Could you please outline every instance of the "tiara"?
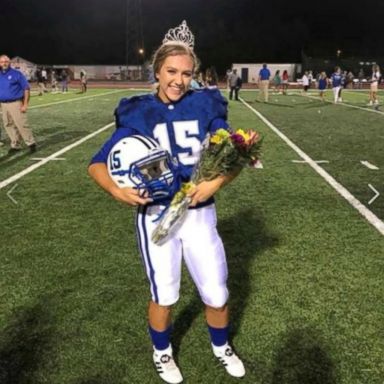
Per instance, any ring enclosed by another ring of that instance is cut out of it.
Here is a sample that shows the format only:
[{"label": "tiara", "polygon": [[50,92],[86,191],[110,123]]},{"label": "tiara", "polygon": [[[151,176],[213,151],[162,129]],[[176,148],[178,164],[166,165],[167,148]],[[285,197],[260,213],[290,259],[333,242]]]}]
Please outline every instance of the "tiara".
[{"label": "tiara", "polygon": [[193,49],[194,47],[194,36],[191,31],[188,27],[186,22],[185,20],[177,27],[169,29],[163,40],[162,44],[173,43],[181,43],[186,45]]}]

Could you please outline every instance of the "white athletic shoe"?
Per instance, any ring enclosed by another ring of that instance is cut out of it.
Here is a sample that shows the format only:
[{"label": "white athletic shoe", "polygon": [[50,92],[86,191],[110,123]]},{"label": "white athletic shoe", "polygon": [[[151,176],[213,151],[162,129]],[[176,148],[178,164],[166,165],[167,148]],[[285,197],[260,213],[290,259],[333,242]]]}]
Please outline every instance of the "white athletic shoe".
[{"label": "white athletic shoe", "polygon": [[183,379],[180,371],[173,358],[172,353],[172,348],[170,345],[167,349],[159,351],[154,348],[153,359],[157,372],[162,380],[170,384],[175,384],[182,383]]},{"label": "white athletic shoe", "polygon": [[373,102],[371,101],[366,105],[371,106],[373,105]]},{"label": "white athletic shoe", "polygon": [[229,344],[227,344],[221,347],[212,346],[214,354],[218,359],[222,363],[226,370],[231,376],[240,378],[245,375],[245,370],[243,362],[240,359],[235,353]]}]

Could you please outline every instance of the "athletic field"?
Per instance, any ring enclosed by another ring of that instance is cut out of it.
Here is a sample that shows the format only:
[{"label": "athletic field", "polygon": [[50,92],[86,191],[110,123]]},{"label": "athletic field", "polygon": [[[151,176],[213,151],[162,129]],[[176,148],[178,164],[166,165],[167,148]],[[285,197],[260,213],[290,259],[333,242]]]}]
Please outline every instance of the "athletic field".
[{"label": "athletic field", "polygon": [[[217,195],[218,227],[227,249],[233,344],[245,363],[247,375],[241,380],[230,378],[212,355],[199,297],[185,269],[180,299],[175,307],[173,345],[186,384],[248,383],[253,384],[384,384],[384,109],[367,107],[367,91],[343,91],[343,104],[319,101],[316,90],[304,95],[293,89],[288,96],[271,94],[269,104],[259,102],[257,91],[243,91],[239,93],[243,101],[229,103],[229,121],[234,128],[254,128],[264,135],[262,169],[246,168],[236,180]],[[28,119],[38,141],[38,151],[31,156],[27,150],[7,157],[8,146],[0,147],[0,210],[1,214],[0,273],[0,384],[144,384],[161,382],[152,365],[152,349],[147,332],[146,308],[149,297],[147,281],[137,249],[134,231],[134,210],[115,201],[98,188],[87,175],[87,166],[91,157],[114,130],[113,111],[121,97],[144,91],[117,89],[90,89],[85,95],[76,93],[32,96]],[[332,101],[331,91],[327,91],[327,100]],[[383,91],[378,97],[384,101]]]}]

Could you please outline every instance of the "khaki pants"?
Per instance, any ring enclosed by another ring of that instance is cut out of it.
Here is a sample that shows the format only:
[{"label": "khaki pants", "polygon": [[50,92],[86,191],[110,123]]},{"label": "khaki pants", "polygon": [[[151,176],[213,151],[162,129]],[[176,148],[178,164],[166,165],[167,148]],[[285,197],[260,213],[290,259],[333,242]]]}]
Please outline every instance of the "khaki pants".
[{"label": "khaki pants", "polygon": [[259,83],[260,92],[260,96],[262,101],[268,102],[268,96],[269,80],[261,80]]},{"label": "khaki pants", "polygon": [[39,91],[39,95],[43,95],[44,92],[48,92],[47,91],[45,84],[43,82],[39,82],[38,85]]},{"label": "khaki pants", "polygon": [[11,148],[20,148],[21,144],[21,139],[23,139],[26,145],[30,146],[35,143],[35,141],[31,130],[28,124],[26,113],[21,112],[20,109],[23,103],[19,100],[20,101],[16,101],[8,103],[1,103],[3,123],[4,123],[4,127],[11,141]]}]

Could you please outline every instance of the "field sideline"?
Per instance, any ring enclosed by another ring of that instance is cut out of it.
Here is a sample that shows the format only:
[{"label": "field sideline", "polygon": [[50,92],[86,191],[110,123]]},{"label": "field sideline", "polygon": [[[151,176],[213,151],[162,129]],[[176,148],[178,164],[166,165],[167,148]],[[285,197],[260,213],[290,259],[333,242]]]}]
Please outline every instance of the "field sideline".
[{"label": "field sideline", "polygon": [[[254,128],[264,136],[263,170],[246,168],[236,180],[217,195],[218,226],[226,247],[230,273],[229,280],[233,343],[246,364],[247,374],[243,383],[270,384],[382,384],[384,375],[383,351],[384,293],[382,278],[384,270],[383,239],[384,198],[381,194],[373,203],[368,204],[374,194],[368,183],[384,195],[383,113],[371,113],[366,105],[367,92],[343,92],[343,106],[319,101],[316,94],[271,95],[269,104],[259,102],[257,91],[241,92],[243,102],[229,101],[229,121],[233,127]],[[160,383],[151,362],[151,348],[146,329],[147,283],[137,251],[133,225],[134,210],[115,202],[95,186],[85,171],[92,155],[113,131],[113,111],[120,98],[133,92],[126,90],[91,89],[88,94],[48,95],[33,97],[29,118],[40,147],[32,160],[27,151],[8,158],[5,147],[0,147],[0,207],[2,214],[0,266],[0,383],[44,383],[55,384]],[[200,302],[192,283],[185,272],[181,297],[174,314],[175,332],[173,341],[180,367],[188,383],[234,383],[212,357]],[[337,182],[377,219],[376,229],[321,176],[321,170]],[[309,157],[302,156],[286,142],[291,142]],[[369,169],[362,161],[375,165],[377,169]],[[11,188],[16,205],[7,195]],[[327,91],[327,101],[333,96]]]}]

